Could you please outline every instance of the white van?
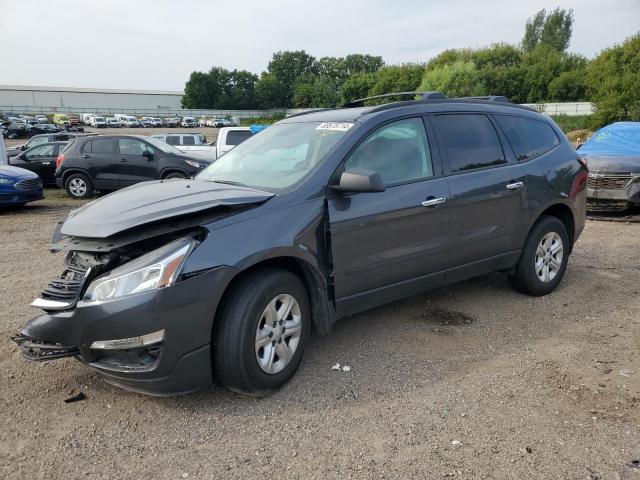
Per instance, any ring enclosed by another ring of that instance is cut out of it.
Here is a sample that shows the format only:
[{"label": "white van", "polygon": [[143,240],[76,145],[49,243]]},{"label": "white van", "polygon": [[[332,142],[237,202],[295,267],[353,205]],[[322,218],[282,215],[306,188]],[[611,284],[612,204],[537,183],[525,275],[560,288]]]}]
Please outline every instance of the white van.
[{"label": "white van", "polygon": [[90,113],[82,113],[80,118],[82,123],[86,125],[91,125],[91,118],[95,116],[96,116],[96,114]]},{"label": "white van", "polygon": [[91,126],[95,128],[105,128],[107,125],[106,121],[104,117],[97,116],[93,116],[90,120],[90,126]]}]

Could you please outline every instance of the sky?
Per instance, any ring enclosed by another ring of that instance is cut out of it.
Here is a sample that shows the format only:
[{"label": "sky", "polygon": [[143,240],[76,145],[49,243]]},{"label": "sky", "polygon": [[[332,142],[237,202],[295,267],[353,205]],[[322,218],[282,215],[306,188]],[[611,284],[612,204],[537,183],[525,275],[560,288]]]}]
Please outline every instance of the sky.
[{"label": "sky", "polygon": [[480,47],[498,42],[518,43],[523,36],[526,20],[542,8],[552,9],[557,6],[574,10],[574,32],[569,50],[590,57],[640,31],[640,0],[446,0],[244,0],[0,0],[0,84],[151,90],[182,90],[192,70],[206,71],[213,66],[244,69],[260,74],[265,69],[273,53],[282,50],[305,50],[316,57],[365,53],[382,56],[387,64],[407,62],[425,62],[446,48]]}]

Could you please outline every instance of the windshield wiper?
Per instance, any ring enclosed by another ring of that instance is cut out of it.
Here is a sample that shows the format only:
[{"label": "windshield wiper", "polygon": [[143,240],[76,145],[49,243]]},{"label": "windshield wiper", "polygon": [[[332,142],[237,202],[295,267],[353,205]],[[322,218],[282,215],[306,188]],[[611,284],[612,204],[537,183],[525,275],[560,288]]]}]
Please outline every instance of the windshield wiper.
[{"label": "windshield wiper", "polygon": [[210,180],[215,183],[216,183],[232,185],[234,186],[247,187],[247,185],[243,184],[244,183],[228,180]]}]

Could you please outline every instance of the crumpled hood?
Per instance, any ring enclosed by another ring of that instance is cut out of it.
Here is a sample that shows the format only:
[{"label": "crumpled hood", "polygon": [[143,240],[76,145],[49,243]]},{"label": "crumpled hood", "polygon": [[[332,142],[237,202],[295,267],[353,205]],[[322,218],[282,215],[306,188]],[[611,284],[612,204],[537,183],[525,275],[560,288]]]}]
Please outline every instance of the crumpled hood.
[{"label": "crumpled hood", "polygon": [[586,159],[589,171],[596,173],[596,172],[617,173],[640,173],[640,156],[605,155],[587,154],[588,155],[581,155]]},{"label": "crumpled hood", "polygon": [[253,189],[197,180],[160,180],[140,183],[103,197],[71,212],[61,227],[61,234],[70,236],[92,238],[105,238],[129,229],[160,220],[167,219],[224,206],[232,207],[264,203],[274,195],[271,193]]}]

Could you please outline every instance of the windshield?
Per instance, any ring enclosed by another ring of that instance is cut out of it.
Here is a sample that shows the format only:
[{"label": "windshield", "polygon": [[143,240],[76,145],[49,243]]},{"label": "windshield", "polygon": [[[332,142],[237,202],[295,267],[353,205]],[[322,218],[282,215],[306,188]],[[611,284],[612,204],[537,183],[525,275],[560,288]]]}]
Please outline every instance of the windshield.
[{"label": "windshield", "polygon": [[148,137],[145,139],[151,144],[162,151],[166,153],[182,154],[182,152],[174,147],[156,138]]},{"label": "windshield", "polygon": [[257,134],[225,154],[198,175],[199,180],[235,183],[266,190],[286,190],[309,175],[312,170],[343,137],[348,128],[338,129],[325,128],[328,124],[313,123],[291,123],[274,125]]}]

